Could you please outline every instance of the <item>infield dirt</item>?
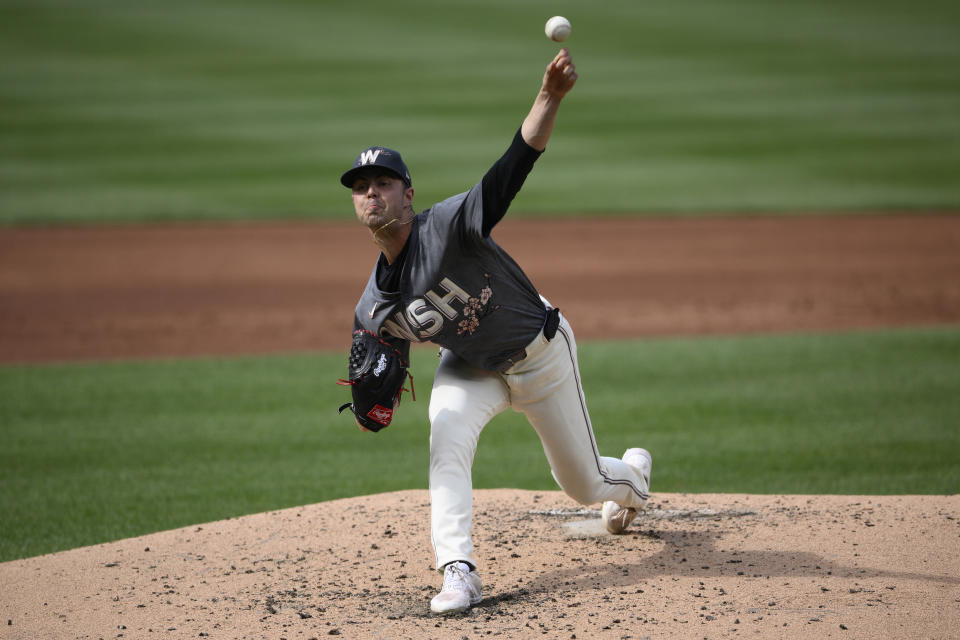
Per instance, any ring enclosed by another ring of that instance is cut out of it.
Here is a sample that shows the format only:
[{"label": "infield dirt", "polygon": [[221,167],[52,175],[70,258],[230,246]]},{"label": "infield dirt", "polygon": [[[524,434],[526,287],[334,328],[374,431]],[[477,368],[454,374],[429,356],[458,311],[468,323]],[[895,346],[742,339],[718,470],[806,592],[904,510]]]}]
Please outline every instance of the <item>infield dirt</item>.
[{"label": "infield dirt", "polygon": [[[603,533],[597,511],[581,508],[559,492],[477,491],[475,533],[485,584],[485,599],[466,615],[432,618],[427,607],[441,580],[431,566],[426,491],[414,491],[341,500],[234,519],[0,564],[0,638],[425,638],[536,637],[559,638],[957,638],[960,620],[960,496],[780,496],[657,494],[655,464],[650,509],[623,537]],[[960,324],[960,217],[919,215],[602,221],[506,221],[494,236],[524,265],[536,285],[569,316],[579,339],[763,331],[810,331]],[[0,230],[0,363],[252,353],[347,347],[353,306],[377,253],[358,226],[300,223]]]},{"label": "infield dirt", "polygon": [[[670,219],[504,220],[492,236],[520,262],[538,289],[567,315],[579,340],[660,335],[827,330],[960,324],[960,215],[842,216]],[[301,223],[92,228],[0,229],[0,362],[263,353],[349,347],[354,307],[378,254],[367,231],[354,222],[339,224]]]}]

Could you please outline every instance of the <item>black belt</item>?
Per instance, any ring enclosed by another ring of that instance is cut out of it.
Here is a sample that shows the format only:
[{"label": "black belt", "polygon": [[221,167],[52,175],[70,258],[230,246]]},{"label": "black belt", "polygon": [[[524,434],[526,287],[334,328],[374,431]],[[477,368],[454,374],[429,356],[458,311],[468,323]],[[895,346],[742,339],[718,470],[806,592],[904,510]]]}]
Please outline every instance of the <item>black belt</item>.
[{"label": "black belt", "polygon": [[[545,338],[550,341],[554,338],[558,329],[560,320],[559,308],[551,308],[547,310],[542,331]],[[516,364],[523,360],[528,356],[525,348],[508,357],[498,370],[500,373],[504,373]]]},{"label": "black belt", "polygon": [[543,331],[545,338],[549,341],[554,338],[558,329],[560,320],[559,308],[552,308],[547,311],[547,313],[544,324]]}]

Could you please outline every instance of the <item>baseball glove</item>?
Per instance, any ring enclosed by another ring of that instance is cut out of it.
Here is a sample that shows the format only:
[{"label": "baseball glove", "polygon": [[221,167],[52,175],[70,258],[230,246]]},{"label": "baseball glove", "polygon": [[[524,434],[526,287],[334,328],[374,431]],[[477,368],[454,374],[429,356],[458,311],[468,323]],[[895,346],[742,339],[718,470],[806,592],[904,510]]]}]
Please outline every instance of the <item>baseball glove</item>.
[{"label": "baseball glove", "polygon": [[339,413],[348,407],[363,427],[373,432],[389,426],[402,392],[408,390],[403,387],[406,377],[410,376],[412,397],[415,401],[412,376],[408,371],[408,363],[397,349],[371,332],[364,330],[353,331],[353,339],[349,359],[347,380],[339,379],[338,384],[351,387],[353,401],[339,406]]}]

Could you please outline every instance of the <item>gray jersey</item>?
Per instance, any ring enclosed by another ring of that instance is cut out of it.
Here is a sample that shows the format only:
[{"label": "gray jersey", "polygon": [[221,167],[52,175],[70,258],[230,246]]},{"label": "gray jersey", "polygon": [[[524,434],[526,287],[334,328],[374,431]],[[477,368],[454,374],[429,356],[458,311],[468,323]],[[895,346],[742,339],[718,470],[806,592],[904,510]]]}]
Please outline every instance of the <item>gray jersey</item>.
[{"label": "gray jersey", "polygon": [[536,289],[513,259],[489,237],[484,237],[482,231],[483,215],[481,182],[468,191],[441,202],[415,216],[400,274],[398,291],[380,290],[375,267],[356,309],[355,323],[358,327],[411,342],[431,341],[452,351],[474,366],[493,371],[534,339],[544,325],[545,307]]}]

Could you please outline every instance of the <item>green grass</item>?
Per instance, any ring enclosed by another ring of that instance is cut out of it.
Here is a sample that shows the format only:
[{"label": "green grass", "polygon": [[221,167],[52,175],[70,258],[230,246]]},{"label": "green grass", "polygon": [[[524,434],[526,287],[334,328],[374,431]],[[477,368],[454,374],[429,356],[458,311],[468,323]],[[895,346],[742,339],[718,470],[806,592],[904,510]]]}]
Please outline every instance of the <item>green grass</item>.
[{"label": "green grass", "polygon": [[[407,396],[395,424],[381,434],[363,434],[334,409],[348,394],[333,381],[345,371],[342,353],[250,358],[0,367],[0,561],[234,516],[343,497],[427,486],[428,400],[435,360],[432,349],[419,349],[413,357],[419,400],[412,404]],[[579,349],[585,389],[602,454],[618,456],[629,446],[643,445],[654,453],[653,492],[842,493],[846,494],[955,493],[960,485],[960,329],[946,329],[801,336],[678,339],[586,344]],[[482,434],[474,471],[477,488],[556,489],[535,434],[520,415],[508,411],[494,420]]]},{"label": "green grass", "polygon": [[582,79],[562,109],[557,136],[513,206],[516,214],[939,209],[960,208],[960,5],[942,0],[815,0],[799,3],[745,0],[656,3],[617,0],[596,5],[569,0],[522,2],[337,2],[318,0],[166,0],[87,0],[76,3],[0,0],[0,224],[242,218],[351,217],[350,203],[337,178],[361,148],[376,142],[401,149],[412,168],[419,208],[471,186],[503,150],[531,102],[544,66],[557,47],[541,34],[549,15],[565,14],[574,22],[570,41]]}]

